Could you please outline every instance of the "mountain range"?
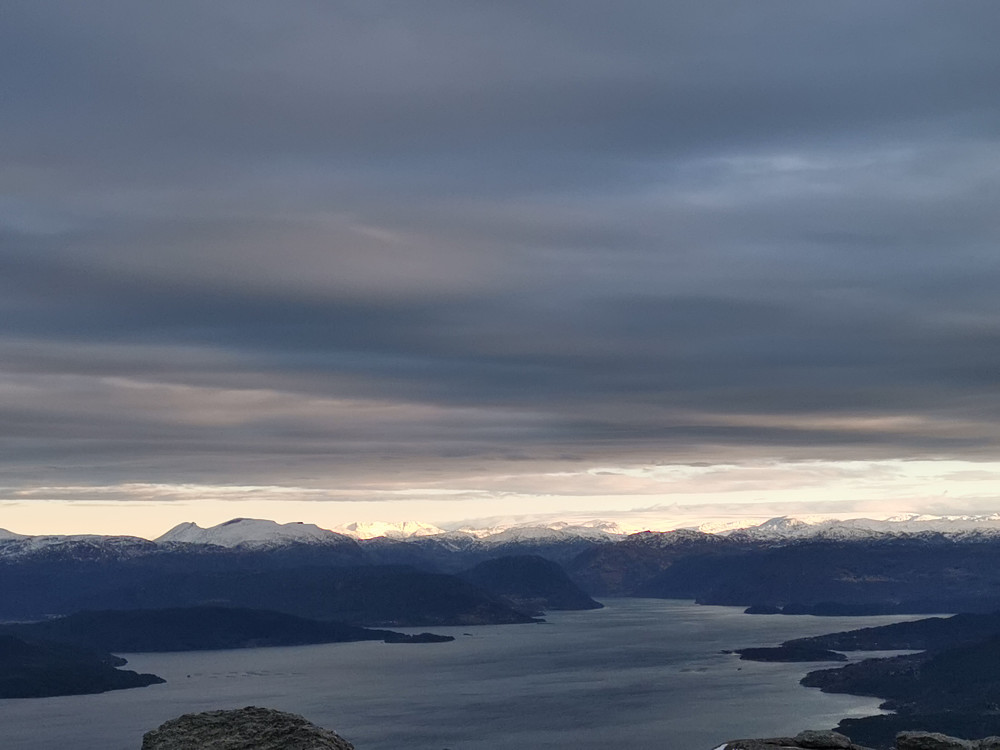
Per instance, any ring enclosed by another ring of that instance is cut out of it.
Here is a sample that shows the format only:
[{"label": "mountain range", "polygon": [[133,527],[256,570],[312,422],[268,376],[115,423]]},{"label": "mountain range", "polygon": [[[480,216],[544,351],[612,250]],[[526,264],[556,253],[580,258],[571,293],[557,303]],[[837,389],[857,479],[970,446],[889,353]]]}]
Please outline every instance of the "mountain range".
[{"label": "mountain range", "polygon": [[[425,523],[351,525],[334,532],[311,524],[239,518],[208,528],[184,522],[154,540],[123,536],[33,536],[0,532],[0,619],[28,619],[92,608],[118,609],[215,605],[279,609],[287,614],[376,626],[525,622],[545,609],[595,605],[592,596],[640,596],[695,599],[701,603],[748,606],[755,612],[838,614],[962,611],[989,611],[1000,607],[1000,516],[933,517],[909,515],[882,520],[847,520],[776,518],[752,526],[624,533],[601,520],[580,524],[518,525],[444,531]],[[503,559],[484,580],[471,574],[479,565]]]},{"label": "mountain range", "polygon": [[[281,524],[270,520],[236,518],[206,529],[193,522],[181,523],[151,542],[156,545],[187,544],[211,545],[232,548],[271,548],[294,544],[345,545],[383,540],[400,541],[433,541],[443,546],[464,549],[475,547],[489,548],[530,543],[555,543],[577,540],[600,542],[619,541],[636,533],[663,531],[658,529],[630,530],[614,522],[597,520],[580,523],[556,521],[498,524],[482,527],[468,526],[447,530],[432,524],[415,521],[389,522],[358,522],[342,525],[330,530],[308,523],[298,522]],[[759,523],[751,520],[706,523],[680,529],[740,540],[780,542],[799,539],[847,540],[918,534],[942,534],[954,538],[1000,536],[1000,513],[984,515],[933,516],[924,514],[903,514],[881,519],[864,518],[842,519],[780,516]],[[150,540],[132,536],[72,535],[26,535],[0,529],[0,556],[35,553],[45,548],[71,544],[79,546],[98,545],[107,551],[116,546],[121,554],[149,549]]]}]

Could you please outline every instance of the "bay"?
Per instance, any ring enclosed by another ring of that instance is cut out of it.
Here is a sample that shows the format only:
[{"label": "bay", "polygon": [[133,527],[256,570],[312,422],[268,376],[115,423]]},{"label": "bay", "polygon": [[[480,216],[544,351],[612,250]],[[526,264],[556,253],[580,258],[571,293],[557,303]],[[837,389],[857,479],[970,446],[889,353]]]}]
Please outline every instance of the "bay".
[{"label": "bay", "polygon": [[130,669],[164,676],[167,684],[97,695],[0,701],[0,744],[8,750],[72,747],[76,750],[139,750],[142,734],[168,719],[190,712],[258,705],[294,712],[341,734],[362,750],[604,750],[613,743],[635,750],[708,750],[733,737],[791,734],[805,728],[831,728],[843,717],[878,713],[878,699],[823,694],[797,685],[803,673],[820,665],[753,663],[721,651],[745,646],[776,645],[783,640],[916,618],[874,617],[751,616],[731,607],[705,607],[678,600],[609,599],[601,611],[550,613],[545,624],[433,629],[456,637],[456,642],[440,644],[349,643],[285,648],[127,655]]}]

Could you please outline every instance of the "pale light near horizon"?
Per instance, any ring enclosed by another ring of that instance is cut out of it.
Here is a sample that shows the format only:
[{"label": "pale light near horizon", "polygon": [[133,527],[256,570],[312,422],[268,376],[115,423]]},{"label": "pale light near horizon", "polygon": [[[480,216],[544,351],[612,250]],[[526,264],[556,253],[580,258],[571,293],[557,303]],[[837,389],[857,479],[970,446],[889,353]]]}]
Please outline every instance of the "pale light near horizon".
[{"label": "pale light near horizon", "polygon": [[1000,462],[886,460],[882,461],[845,461],[755,462],[698,466],[685,465],[601,466],[582,471],[508,477],[455,477],[453,486],[379,487],[377,483],[335,491],[298,487],[218,485],[126,485],[98,487],[40,487],[29,490],[0,490],[0,527],[24,534],[122,534],[154,539],[178,523],[191,521],[207,527],[238,517],[265,518],[283,523],[301,521],[331,528],[354,522],[415,520],[451,529],[470,523],[553,521],[583,522],[595,519],[612,521],[629,530],[665,530],[711,522],[758,521],[781,515],[841,518],[858,517],[882,518],[905,513],[944,515],[993,513],[1000,507]]}]

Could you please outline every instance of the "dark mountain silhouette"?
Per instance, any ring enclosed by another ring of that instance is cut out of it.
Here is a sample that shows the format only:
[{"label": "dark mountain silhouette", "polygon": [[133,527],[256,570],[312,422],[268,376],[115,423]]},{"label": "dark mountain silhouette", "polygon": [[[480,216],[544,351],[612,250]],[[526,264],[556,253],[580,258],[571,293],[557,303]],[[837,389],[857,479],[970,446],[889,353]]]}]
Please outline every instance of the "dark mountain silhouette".
[{"label": "dark mountain silhouette", "polygon": [[837,615],[845,614],[987,612],[1000,609],[1000,541],[992,538],[954,540],[939,534],[884,536],[848,541],[814,539],[779,543],[735,540],[690,532],[687,537],[671,539],[670,533],[634,535],[621,542],[584,553],[569,565],[570,574],[588,593],[694,599],[703,604],[754,606],[754,610]]},{"label": "dark mountain silhouette", "polygon": [[498,558],[483,562],[459,576],[465,580],[502,598],[519,610],[536,613],[541,613],[547,610],[576,610],[595,609],[604,606],[591,598],[578,587],[558,564],[536,555],[524,555]]}]

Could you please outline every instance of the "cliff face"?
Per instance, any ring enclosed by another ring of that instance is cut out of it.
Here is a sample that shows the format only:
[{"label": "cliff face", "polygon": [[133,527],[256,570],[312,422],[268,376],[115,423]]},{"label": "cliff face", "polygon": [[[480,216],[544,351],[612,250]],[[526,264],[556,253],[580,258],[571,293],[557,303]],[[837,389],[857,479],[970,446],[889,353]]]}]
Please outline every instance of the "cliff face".
[{"label": "cliff face", "polygon": [[354,750],[354,746],[333,732],[313,725],[301,716],[260,707],[247,707],[242,709],[188,714],[169,721],[144,736],[141,750]]}]

